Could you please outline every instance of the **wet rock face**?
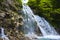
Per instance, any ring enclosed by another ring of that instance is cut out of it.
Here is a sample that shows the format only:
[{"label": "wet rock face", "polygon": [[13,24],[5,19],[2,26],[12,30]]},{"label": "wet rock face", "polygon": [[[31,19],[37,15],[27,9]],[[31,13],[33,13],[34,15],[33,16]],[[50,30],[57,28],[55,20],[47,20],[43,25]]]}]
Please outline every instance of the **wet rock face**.
[{"label": "wet rock face", "polygon": [[38,36],[42,36],[42,34],[39,28],[40,27],[36,27],[35,31],[37,32],[35,32]]},{"label": "wet rock face", "polygon": [[[23,18],[22,15],[20,15],[20,12],[17,12],[17,10],[19,10],[19,8],[20,6],[19,6],[20,4],[16,0],[5,0],[5,1],[0,0],[0,4],[2,4],[0,5],[0,27],[3,27],[4,28],[4,31],[6,36],[7,35],[7,36],[10,40],[22,40],[22,39],[25,40],[25,38],[22,31],[20,31],[20,29],[17,29],[17,28],[21,28],[23,24]],[[1,37],[0,40],[4,40]],[[1,34],[1,30],[0,30],[0,34]],[[18,5],[18,6],[15,5]],[[1,6],[1,5],[3,5]],[[16,2],[17,2],[17,3]],[[18,4],[19,4],[19,5]],[[19,6],[19,7],[18,6]],[[19,13],[19,14],[18,14]]]},{"label": "wet rock face", "polygon": [[[12,40],[20,40],[21,38],[19,37],[24,37],[23,34],[23,32],[22,32],[18,29],[17,28],[22,26],[23,24],[23,19],[21,18],[24,18],[20,15],[13,13],[12,14],[8,13],[9,14],[5,13],[4,17],[0,16],[0,22],[1,20],[0,25],[0,26],[4,28],[5,30],[5,34],[8,35],[9,39]],[[1,34],[1,30],[0,28],[0,32]],[[2,13],[1,15],[3,15]],[[12,16],[13,15],[15,16]]]}]

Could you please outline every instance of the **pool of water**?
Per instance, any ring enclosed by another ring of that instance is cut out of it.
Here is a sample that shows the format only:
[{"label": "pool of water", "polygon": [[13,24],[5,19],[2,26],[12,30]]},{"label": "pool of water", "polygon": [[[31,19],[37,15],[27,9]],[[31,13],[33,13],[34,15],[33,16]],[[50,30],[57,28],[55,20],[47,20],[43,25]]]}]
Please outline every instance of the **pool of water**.
[{"label": "pool of water", "polygon": [[60,39],[53,39],[45,38],[41,38],[39,39],[35,39],[38,40],[60,40]]}]

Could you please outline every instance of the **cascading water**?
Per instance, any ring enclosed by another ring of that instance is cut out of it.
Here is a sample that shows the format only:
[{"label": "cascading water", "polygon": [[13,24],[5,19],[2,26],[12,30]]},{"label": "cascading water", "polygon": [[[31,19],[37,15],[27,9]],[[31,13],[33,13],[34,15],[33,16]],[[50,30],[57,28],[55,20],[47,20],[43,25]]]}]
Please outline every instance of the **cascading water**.
[{"label": "cascading water", "polygon": [[0,28],[0,37],[4,40],[9,40],[9,39],[4,33],[4,29],[2,28]]},{"label": "cascading water", "polygon": [[[45,35],[57,35],[58,34],[53,27],[50,26],[50,25],[45,19],[38,16],[35,16],[36,22],[37,22],[39,27],[41,30],[44,36]],[[44,32],[43,33],[43,31],[44,31]]]},{"label": "cascading water", "polygon": [[[49,39],[56,40],[56,39],[59,40],[60,38],[60,37],[53,27],[43,18],[33,14],[32,10],[30,8],[26,3],[29,1],[27,0],[22,0],[23,9],[24,15],[23,13],[24,20],[23,18],[24,23],[23,27],[24,25],[24,30],[25,36],[29,37],[31,40],[34,40],[31,38],[37,38],[37,40],[39,39],[40,40],[42,38],[42,40],[45,40],[43,38],[45,38],[47,40]],[[40,29],[43,36],[41,37],[42,36],[37,36],[35,33],[35,27],[40,27],[38,28]],[[36,25],[37,25],[38,26],[36,26]],[[59,38],[57,38],[57,37],[58,37]]]}]

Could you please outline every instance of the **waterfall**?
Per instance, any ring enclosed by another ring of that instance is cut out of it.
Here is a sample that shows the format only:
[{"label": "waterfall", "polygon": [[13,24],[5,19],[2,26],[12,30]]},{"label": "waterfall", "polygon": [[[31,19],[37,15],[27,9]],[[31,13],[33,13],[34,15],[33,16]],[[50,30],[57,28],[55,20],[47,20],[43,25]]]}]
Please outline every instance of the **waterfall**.
[{"label": "waterfall", "polygon": [[[23,12],[24,16],[23,14],[24,20],[23,18],[24,23],[23,28],[24,26],[24,30],[25,36],[29,37],[31,40],[34,40],[31,38],[37,38],[37,40],[41,38],[45,38],[54,40],[54,39],[58,39],[59,40],[60,38],[59,34],[55,31],[55,30],[44,18],[37,15],[33,15],[35,14],[33,12],[27,4],[28,0],[22,0],[23,11],[24,13]],[[37,36],[35,33],[35,27],[37,27],[39,28],[43,36],[41,37],[42,36]],[[36,25],[37,25],[38,26],[36,26]],[[57,38],[57,37],[58,37],[59,38]]]}]

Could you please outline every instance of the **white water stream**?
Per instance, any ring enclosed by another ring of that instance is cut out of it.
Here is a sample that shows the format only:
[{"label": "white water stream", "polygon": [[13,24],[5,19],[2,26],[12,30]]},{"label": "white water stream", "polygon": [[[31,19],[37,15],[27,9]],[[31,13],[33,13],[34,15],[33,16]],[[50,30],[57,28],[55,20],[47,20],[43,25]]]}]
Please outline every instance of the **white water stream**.
[{"label": "white water stream", "polygon": [[0,37],[4,40],[9,40],[9,38],[5,35],[4,30],[4,28],[0,28]]}]

